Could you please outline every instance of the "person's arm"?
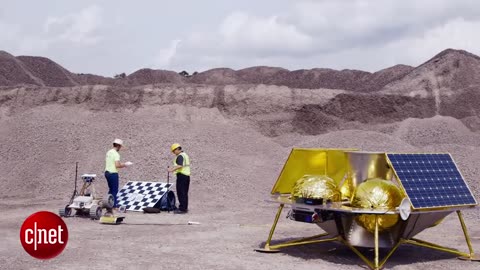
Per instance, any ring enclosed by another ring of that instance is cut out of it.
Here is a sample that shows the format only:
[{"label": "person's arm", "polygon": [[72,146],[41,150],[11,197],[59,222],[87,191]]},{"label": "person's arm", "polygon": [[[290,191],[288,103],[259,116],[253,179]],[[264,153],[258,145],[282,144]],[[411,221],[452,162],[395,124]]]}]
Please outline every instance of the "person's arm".
[{"label": "person's arm", "polygon": [[116,168],[124,168],[127,166],[119,161],[115,161],[115,164]]},{"label": "person's arm", "polygon": [[115,167],[118,168],[124,168],[128,166],[128,164],[126,163],[121,163],[120,160],[120,156],[121,155],[117,154],[114,159],[115,159]]},{"label": "person's arm", "polygon": [[183,166],[179,164],[183,164],[183,156],[179,155],[176,159],[175,163],[177,164],[171,168],[169,168],[168,172],[173,172],[182,168]]},{"label": "person's arm", "polygon": [[183,167],[183,166],[178,165],[176,166],[175,166],[169,169],[170,172],[173,172]]}]

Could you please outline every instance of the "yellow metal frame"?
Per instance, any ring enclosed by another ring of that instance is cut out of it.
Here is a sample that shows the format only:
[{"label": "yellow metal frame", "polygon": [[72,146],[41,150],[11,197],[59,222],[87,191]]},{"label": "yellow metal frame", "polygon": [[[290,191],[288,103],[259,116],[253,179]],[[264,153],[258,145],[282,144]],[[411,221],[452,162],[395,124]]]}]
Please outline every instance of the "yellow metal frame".
[{"label": "yellow metal frame", "polygon": [[323,148],[293,148],[290,153],[271,191],[271,194],[289,194],[291,191],[296,181],[306,174],[320,175],[325,174],[332,178],[339,185],[346,173],[346,162],[345,151],[357,151],[357,149],[345,149]]},{"label": "yellow metal frame", "polygon": [[468,253],[459,251],[455,249],[439,245],[418,239],[414,238],[408,239],[400,239],[392,248],[384,258],[380,262],[379,253],[379,232],[378,215],[376,215],[374,237],[374,259],[370,260],[355,247],[351,245],[348,241],[341,236],[337,236],[328,238],[328,233],[321,234],[288,241],[272,245],[270,244],[280,216],[284,207],[284,204],[280,204],[273,224],[266,242],[262,249],[257,249],[257,251],[277,251],[282,248],[301,245],[317,243],[338,241],[349,247],[369,268],[376,270],[381,269],[392,255],[398,248],[401,244],[408,244],[420,246],[461,256],[462,259],[466,260],[475,261],[479,260],[475,255],[472,247],[470,238],[461,211],[458,210],[457,213],[466,241],[469,251]]}]

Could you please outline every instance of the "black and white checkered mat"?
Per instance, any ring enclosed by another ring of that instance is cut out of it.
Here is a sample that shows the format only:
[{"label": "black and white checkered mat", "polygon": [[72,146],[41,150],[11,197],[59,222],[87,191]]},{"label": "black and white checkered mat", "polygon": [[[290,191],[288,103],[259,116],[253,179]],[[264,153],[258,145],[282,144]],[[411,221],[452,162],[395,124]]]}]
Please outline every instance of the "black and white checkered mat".
[{"label": "black and white checkered mat", "polygon": [[172,186],[172,183],[152,182],[148,182],[130,181],[124,185],[118,193],[117,197],[117,201],[119,206],[125,206],[126,210],[133,211],[142,211],[146,207],[154,207],[154,206]]}]

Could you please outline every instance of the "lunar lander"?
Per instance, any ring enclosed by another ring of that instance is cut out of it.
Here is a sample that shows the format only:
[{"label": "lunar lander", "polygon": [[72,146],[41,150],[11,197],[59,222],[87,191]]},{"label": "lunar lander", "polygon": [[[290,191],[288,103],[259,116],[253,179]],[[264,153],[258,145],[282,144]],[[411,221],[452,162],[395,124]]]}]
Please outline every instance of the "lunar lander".
[{"label": "lunar lander", "polygon": [[[362,152],[351,149],[297,149],[292,150],[271,192],[271,197],[268,201],[279,205],[275,219],[264,247],[255,250],[261,252],[278,252],[282,248],[299,245],[337,241],[347,246],[365,262],[371,269],[380,269],[401,244],[410,244],[455,254],[466,260],[476,260],[461,210],[472,208],[478,205],[471,191],[461,175],[450,154],[396,154],[376,152]],[[415,236],[426,229],[440,224],[443,219],[454,212],[457,214],[469,252],[463,252],[415,238]],[[291,207],[287,217],[295,221],[311,223],[319,226],[325,233],[281,243],[272,244],[271,241],[278,221],[285,206]],[[374,259],[370,259],[360,251],[359,247],[374,248]],[[379,249],[389,250],[386,256],[380,260]]]}]

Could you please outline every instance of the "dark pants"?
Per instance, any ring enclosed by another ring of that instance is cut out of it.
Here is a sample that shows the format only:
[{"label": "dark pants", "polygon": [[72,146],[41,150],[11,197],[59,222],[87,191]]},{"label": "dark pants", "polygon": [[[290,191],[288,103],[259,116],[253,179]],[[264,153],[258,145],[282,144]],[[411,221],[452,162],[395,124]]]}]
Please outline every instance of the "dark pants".
[{"label": "dark pants", "polygon": [[117,196],[119,185],[119,177],[118,173],[111,173],[107,171],[105,171],[105,177],[107,181],[109,189],[108,193],[112,195],[114,199],[114,207],[117,207]]},{"label": "dark pants", "polygon": [[177,174],[176,186],[177,196],[179,203],[179,210],[182,211],[187,211],[188,209],[188,195],[190,180],[190,176],[187,176],[180,173]]}]

